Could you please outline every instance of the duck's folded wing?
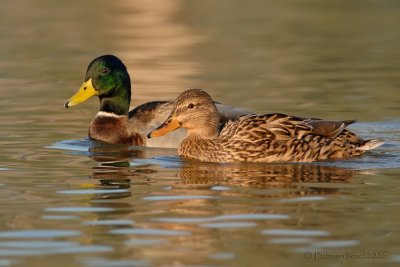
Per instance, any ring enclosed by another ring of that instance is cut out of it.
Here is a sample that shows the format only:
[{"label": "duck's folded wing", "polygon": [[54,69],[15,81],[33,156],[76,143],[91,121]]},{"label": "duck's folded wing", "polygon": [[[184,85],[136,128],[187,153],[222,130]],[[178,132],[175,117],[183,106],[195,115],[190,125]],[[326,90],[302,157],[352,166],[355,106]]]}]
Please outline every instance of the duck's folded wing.
[{"label": "duck's folded wing", "polygon": [[319,135],[328,138],[334,138],[338,136],[349,125],[355,122],[355,120],[335,121],[324,120],[318,119],[306,119],[298,117],[281,114],[268,114],[266,128],[274,133],[284,139],[286,137],[299,139],[306,135]]},{"label": "duck's folded wing", "polygon": [[308,125],[311,126],[311,131],[310,133],[324,136],[330,138],[334,138],[336,137],[349,125],[356,122],[356,120],[335,121],[321,120],[313,120],[309,119],[304,122]]},{"label": "duck's folded wing", "polygon": [[275,140],[279,140],[283,141],[291,139],[300,139],[308,135],[317,135],[329,138],[335,138],[341,133],[342,133],[346,126],[356,121],[353,120],[341,121],[332,121],[316,119],[306,119],[298,117],[277,113],[271,113],[273,114],[251,115],[241,116],[224,124],[220,134],[227,135],[235,135],[235,139],[241,136],[246,136],[246,139],[253,135],[260,139]]},{"label": "duck's folded wing", "polygon": [[[169,101],[151,101],[153,102],[148,102],[140,105],[130,111],[128,115],[129,119],[137,119],[144,122],[145,123],[154,119],[154,117],[160,114],[165,114],[165,116],[168,116],[171,111],[172,111],[173,103]],[[164,117],[164,121],[165,119],[167,117]]]},{"label": "duck's folded wing", "polygon": [[129,120],[131,127],[135,127],[137,131],[146,134],[160,125],[164,122],[171,112],[173,108],[173,102],[167,101],[151,101],[153,102],[148,102],[138,106],[129,112]]}]

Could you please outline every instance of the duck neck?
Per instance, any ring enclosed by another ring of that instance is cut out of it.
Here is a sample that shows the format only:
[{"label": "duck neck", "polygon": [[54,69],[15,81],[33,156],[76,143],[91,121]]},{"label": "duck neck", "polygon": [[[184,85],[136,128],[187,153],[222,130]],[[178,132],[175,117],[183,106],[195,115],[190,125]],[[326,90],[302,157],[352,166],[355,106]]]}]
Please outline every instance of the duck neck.
[{"label": "duck neck", "polygon": [[187,128],[188,132],[187,133],[187,138],[200,139],[216,139],[219,133],[218,129],[218,125],[219,119],[217,118],[215,119],[211,119],[206,123],[204,125],[200,124],[196,125],[196,127],[194,128]]},{"label": "duck neck", "polygon": [[100,95],[99,100],[100,98],[100,111],[106,112],[108,113],[112,113],[116,115],[127,115],[129,110],[130,102],[130,87],[125,89],[122,88],[113,90],[110,94],[104,95],[105,96]]}]

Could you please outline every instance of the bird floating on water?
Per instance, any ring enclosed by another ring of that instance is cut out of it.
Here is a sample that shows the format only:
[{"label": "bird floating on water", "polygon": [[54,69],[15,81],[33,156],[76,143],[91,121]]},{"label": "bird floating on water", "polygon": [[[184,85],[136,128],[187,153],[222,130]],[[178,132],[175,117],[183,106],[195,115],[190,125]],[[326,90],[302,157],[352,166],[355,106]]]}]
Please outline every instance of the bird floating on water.
[{"label": "bird floating on water", "polygon": [[218,111],[210,95],[201,89],[190,89],[179,95],[175,101],[173,110],[167,120],[157,128],[148,134],[148,138],[159,137],[183,126],[187,131],[186,137],[179,146],[178,154],[187,158],[210,162],[309,162],[327,160],[352,158],[360,155],[383,144],[382,140],[364,140],[345,128],[355,120],[339,121],[330,121],[318,119],[309,119],[277,113],[265,114],[247,114],[230,120],[220,127]]},{"label": "bird floating on water", "polygon": [[[91,122],[88,134],[90,138],[101,141],[117,144],[123,144],[139,146],[164,147],[176,148],[183,139],[185,135],[185,131],[179,131],[170,136],[157,140],[146,140],[146,134],[164,121],[172,111],[173,106],[173,102],[169,101],[154,101],[143,104],[129,111],[131,96],[131,82],[127,69],[121,60],[113,55],[104,55],[94,59],[89,65],[85,77],[84,82],[76,94],[71,97],[65,104],[66,109],[86,101],[94,96],[98,96],[100,103],[100,110]],[[216,104],[221,122],[224,122],[231,118],[241,115],[251,113],[246,110],[215,103]]]}]

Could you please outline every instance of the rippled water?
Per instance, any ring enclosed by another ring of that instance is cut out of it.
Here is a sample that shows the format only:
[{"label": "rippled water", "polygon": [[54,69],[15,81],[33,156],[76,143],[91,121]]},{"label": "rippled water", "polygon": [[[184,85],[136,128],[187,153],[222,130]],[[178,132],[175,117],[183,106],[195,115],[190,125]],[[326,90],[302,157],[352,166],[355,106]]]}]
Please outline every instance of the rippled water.
[{"label": "rippled water", "polygon": [[[399,76],[400,63],[398,26],[400,22],[397,1],[282,1],[116,1],[105,3],[93,0],[63,3],[46,0],[3,1],[0,19],[0,204],[0,266],[222,266],[396,266],[400,263],[399,235],[400,141]],[[358,159],[308,164],[213,164],[180,160],[175,150],[119,146],[87,140],[87,126],[99,107],[95,99],[68,111],[62,105],[80,85],[88,62],[103,53],[114,53],[126,62],[133,80],[133,105],[155,99],[172,99],[186,87],[203,87],[218,101],[260,112],[279,112],[332,119],[360,119],[350,128],[364,137],[385,139],[386,144]]]}]

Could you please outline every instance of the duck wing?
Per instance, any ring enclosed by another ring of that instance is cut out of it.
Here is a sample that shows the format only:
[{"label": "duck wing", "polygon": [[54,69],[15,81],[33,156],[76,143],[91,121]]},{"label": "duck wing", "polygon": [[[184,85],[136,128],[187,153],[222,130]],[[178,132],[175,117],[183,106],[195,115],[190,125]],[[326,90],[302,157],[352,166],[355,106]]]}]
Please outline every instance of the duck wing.
[{"label": "duck wing", "polygon": [[332,121],[317,119],[309,119],[277,113],[270,113],[272,114],[248,115],[238,117],[225,123],[221,128],[220,135],[224,136],[235,136],[235,138],[240,138],[242,137],[252,139],[252,138],[276,140],[300,139],[307,135],[318,135],[332,139],[336,137],[350,124],[355,122],[355,120],[337,121]]},{"label": "duck wing", "polygon": [[134,119],[139,120],[144,123],[147,123],[153,120],[156,116],[161,115],[165,117],[160,120],[165,120],[166,118],[172,110],[173,104],[173,102],[169,101],[151,101],[153,102],[148,102],[140,105],[133,109],[128,113],[128,118],[130,119]]},{"label": "duck wing", "polygon": [[335,121],[323,120],[318,120],[308,119],[303,122],[312,128],[311,129],[310,134],[312,134],[321,135],[332,139],[336,137],[349,125],[356,122],[356,120]]}]

